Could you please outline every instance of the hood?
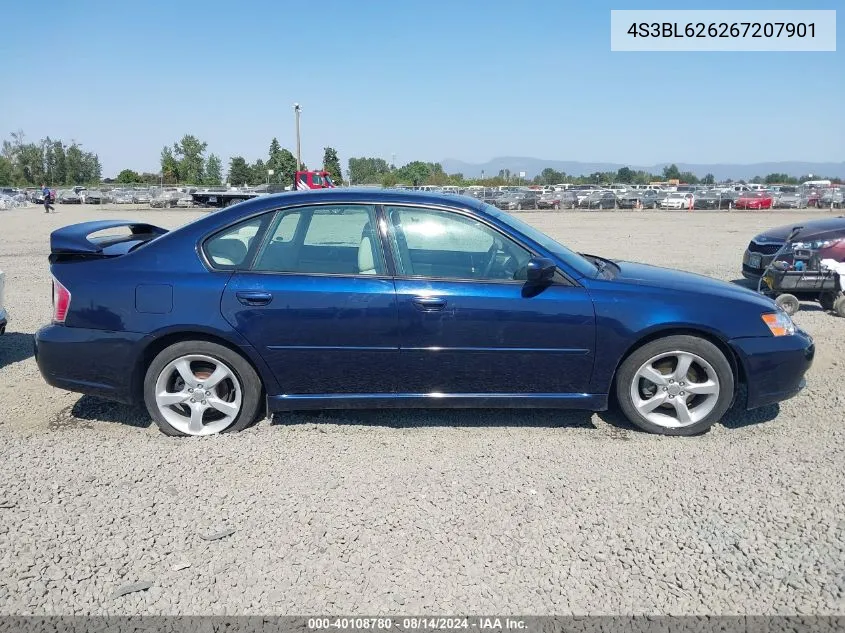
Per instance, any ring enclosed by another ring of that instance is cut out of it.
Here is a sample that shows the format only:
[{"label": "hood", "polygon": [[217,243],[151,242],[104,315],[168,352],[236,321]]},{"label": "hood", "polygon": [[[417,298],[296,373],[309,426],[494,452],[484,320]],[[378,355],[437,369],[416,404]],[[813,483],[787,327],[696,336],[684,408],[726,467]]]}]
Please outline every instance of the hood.
[{"label": "hood", "polygon": [[754,241],[760,243],[782,243],[795,226],[804,226],[796,238],[797,241],[809,241],[828,238],[845,237],[845,216],[839,216],[834,218],[827,218],[819,220],[803,221],[796,220],[794,223],[774,228],[754,236]]},{"label": "hood", "polygon": [[619,282],[651,287],[707,294],[724,298],[743,300],[758,304],[765,309],[772,309],[775,305],[773,301],[745,287],[693,273],[664,268],[633,262],[613,260],[620,269],[614,280]]}]

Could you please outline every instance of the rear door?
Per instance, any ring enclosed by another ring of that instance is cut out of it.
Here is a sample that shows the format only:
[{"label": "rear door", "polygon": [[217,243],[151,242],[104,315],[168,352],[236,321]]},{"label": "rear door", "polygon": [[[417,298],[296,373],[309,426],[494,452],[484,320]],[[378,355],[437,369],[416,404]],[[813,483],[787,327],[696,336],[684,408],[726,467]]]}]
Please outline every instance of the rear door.
[{"label": "rear door", "polygon": [[[395,365],[398,358],[397,307],[394,282],[387,272],[381,241],[377,236],[375,206],[331,204],[280,210],[274,218],[250,269],[235,271],[222,298],[222,310],[225,317],[264,357],[286,394],[382,393],[396,390]],[[207,248],[220,250],[225,235]]]}]

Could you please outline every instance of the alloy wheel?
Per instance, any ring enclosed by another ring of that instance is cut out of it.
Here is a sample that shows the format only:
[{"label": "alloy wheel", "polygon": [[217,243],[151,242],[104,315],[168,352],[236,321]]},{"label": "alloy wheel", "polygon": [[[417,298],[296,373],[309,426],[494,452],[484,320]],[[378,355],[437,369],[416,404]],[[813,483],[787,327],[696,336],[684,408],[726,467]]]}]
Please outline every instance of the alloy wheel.
[{"label": "alloy wheel", "polygon": [[243,392],[239,379],[231,368],[218,359],[203,354],[184,355],[167,364],[158,376],[155,387],[155,401],[160,413],[170,425],[182,433],[189,435],[208,435],[221,432],[234,423],[241,409]]},{"label": "alloy wheel", "polygon": [[671,351],[656,355],[641,365],[635,374],[630,387],[631,401],[638,412],[651,423],[666,428],[678,428],[694,425],[713,411],[719,399],[720,385],[718,376],[712,365],[698,355],[683,351]]}]

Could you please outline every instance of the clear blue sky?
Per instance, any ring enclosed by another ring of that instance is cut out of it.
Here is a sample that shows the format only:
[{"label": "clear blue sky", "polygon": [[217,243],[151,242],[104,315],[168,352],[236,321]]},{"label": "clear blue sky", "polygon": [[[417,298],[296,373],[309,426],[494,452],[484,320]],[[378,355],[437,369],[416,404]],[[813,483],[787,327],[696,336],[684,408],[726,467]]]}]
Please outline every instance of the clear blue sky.
[{"label": "clear blue sky", "polygon": [[284,147],[295,149],[292,103],[302,103],[303,161],[319,165],[324,145],[335,146],[345,167],[348,156],[396,156],[396,161],[458,159],[479,163],[500,155],[647,165],[668,161],[742,163],[776,160],[845,161],[845,45],[840,35],[836,53],[611,53],[609,31],[611,9],[798,9],[838,9],[839,33],[845,8],[839,0],[749,1],[738,7],[732,1],[710,0],[705,3],[535,0],[326,0],[319,2],[189,0],[132,3],[128,1],[12,2],[5,8],[0,52],[3,95],[0,101],[0,134],[22,129],[30,140],[45,136],[78,141],[99,154],[107,177],[126,167],[157,172],[160,149],[190,132],[225,160],[240,153],[249,161],[266,157],[269,140],[276,135]]}]

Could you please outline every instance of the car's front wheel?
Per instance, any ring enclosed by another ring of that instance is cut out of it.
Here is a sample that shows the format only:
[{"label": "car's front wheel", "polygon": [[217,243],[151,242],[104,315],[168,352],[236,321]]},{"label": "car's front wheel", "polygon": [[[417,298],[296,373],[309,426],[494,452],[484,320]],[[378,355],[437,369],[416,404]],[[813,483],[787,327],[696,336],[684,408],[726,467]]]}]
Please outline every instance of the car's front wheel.
[{"label": "car's front wheel", "polygon": [[616,379],[616,397],[623,412],[633,424],[648,432],[665,435],[689,436],[704,432],[720,419],[732,404],[734,390],[734,375],[730,364],[718,347],[704,339],[687,335],[675,335],[656,340],[644,345],[628,356],[619,368]]},{"label": "car's front wheel", "polygon": [[261,408],[262,394],[261,381],[253,368],[243,357],[226,347],[206,341],[181,341],[161,351],[148,367],[144,382],[144,400],[149,413],[163,433],[174,436],[205,435],[242,430],[255,421]]}]

